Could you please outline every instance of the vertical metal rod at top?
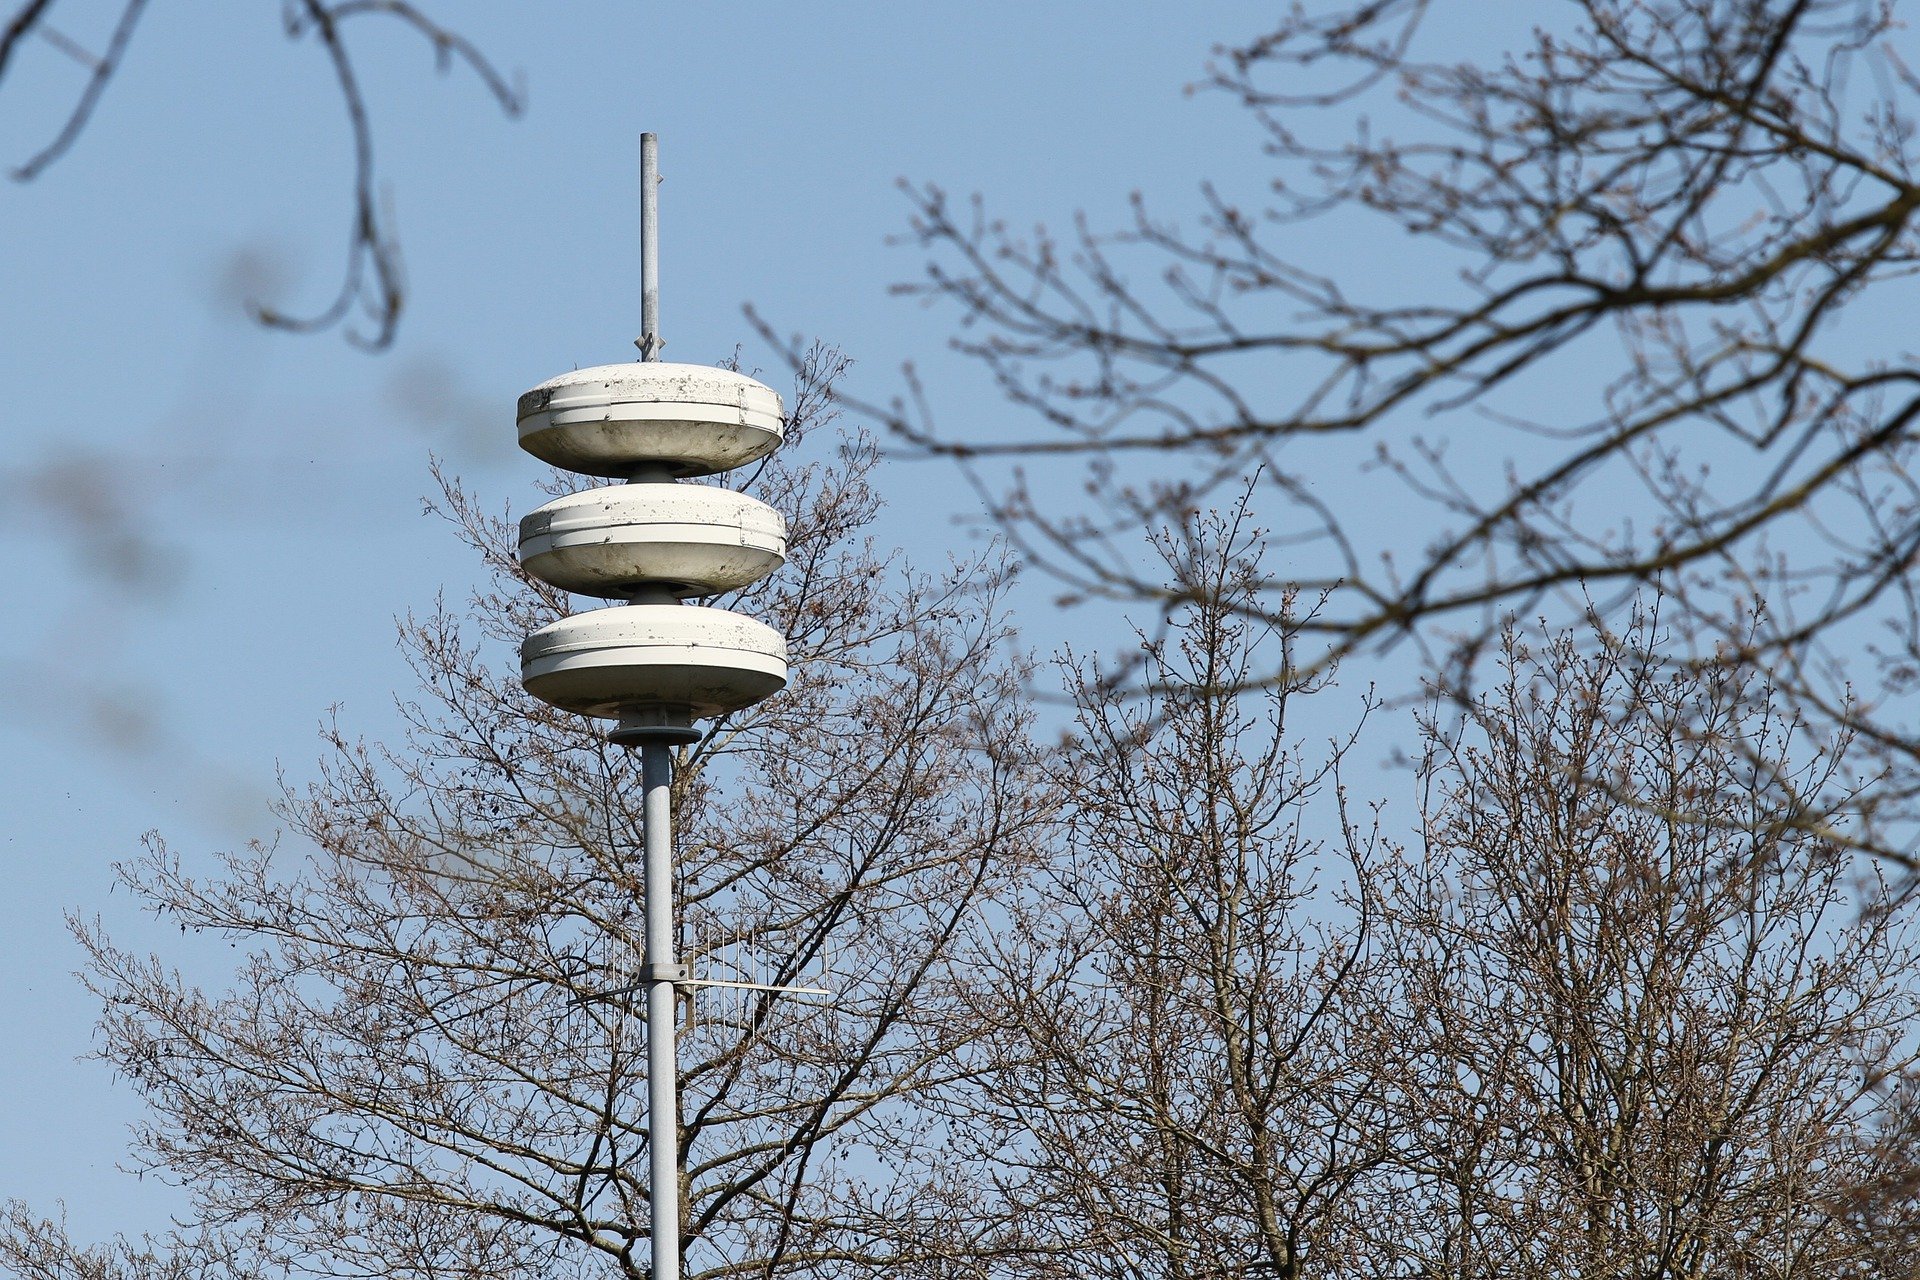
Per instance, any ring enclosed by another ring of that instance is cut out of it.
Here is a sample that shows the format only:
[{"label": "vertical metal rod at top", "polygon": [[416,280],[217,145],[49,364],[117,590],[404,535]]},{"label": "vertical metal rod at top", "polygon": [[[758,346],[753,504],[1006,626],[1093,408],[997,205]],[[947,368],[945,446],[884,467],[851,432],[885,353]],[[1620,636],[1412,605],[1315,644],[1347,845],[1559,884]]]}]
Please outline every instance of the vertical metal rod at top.
[{"label": "vertical metal rod at top", "polygon": [[656,134],[648,132],[641,135],[641,310],[642,332],[637,344],[643,361],[659,361],[662,344],[659,326],[658,234],[658,139]]},{"label": "vertical metal rod at top", "polygon": [[651,1280],[679,1280],[680,1208],[676,1038],[676,981],[681,974],[675,955],[672,915],[671,814],[672,747],[667,741],[653,737],[642,744],[645,924],[646,944],[650,1244],[652,1265]]}]

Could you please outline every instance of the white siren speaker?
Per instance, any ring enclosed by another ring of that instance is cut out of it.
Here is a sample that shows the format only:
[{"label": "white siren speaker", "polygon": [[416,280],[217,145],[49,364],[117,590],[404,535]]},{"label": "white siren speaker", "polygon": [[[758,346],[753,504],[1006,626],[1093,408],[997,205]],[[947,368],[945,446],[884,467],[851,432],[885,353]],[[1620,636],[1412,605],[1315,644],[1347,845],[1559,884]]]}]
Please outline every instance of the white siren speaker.
[{"label": "white siren speaker", "polygon": [[563,618],[531,633],[522,644],[522,682],[528,692],[561,709],[599,718],[632,719],[653,707],[689,711],[695,719],[718,716],[753,705],[785,687],[787,670],[785,638],[765,624],[726,610],[668,604],[604,608]]},{"label": "white siren speaker", "polygon": [[734,491],[702,485],[658,483],[601,487],[561,497],[533,511],[520,521],[519,558],[528,573],[574,594],[625,599],[640,585],[660,586],[682,597],[707,596],[748,586],[780,568],[785,556],[785,523],[781,514],[765,503]]},{"label": "white siren speaker", "polygon": [[562,469],[603,477],[628,477],[644,469],[663,466],[672,476],[687,477],[724,472],[761,458],[779,446],[784,432],[780,395],[752,378],[718,367],[662,362],[638,362],[581,369],[549,380],[520,396],[517,413],[519,444],[532,455]]}]

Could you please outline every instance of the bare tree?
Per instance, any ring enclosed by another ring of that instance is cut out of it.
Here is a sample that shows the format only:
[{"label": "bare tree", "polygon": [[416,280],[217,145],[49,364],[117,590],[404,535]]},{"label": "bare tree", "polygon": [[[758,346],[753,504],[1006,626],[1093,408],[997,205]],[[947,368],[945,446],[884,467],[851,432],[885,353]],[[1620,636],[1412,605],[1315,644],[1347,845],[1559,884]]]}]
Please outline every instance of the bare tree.
[{"label": "bare tree", "polygon": [[[1501,679],[1459,719],[1426,724],[1419,840],[1400,849],[1351,806],[1339,780],[1351,736],[1308,751],[1297,743],[1303,701],[1325,683],[1291,660],[1299,632],[1264,625],[1246,597],[1264,589],[1242,516],[1195,521],[1197,536],[1161,543],[1173,590],[1189,597],[1168,638],[1145,642],[1141,699],[1116,704],[1094,671],[1082,670],[1079,732],[1059,771],[1070,837],[1019,903],[1020,925],[999,951],[996,1034],[980,1041],[981,1087],[958,1094],[955,1126],[995,1175],[977,1190],[976,1265],[939,1272],[1047,1277],[1635,1277],[1816,1277],[1913,1274],[1913,1181],[1899,1152],[1920,1015],[1911,905],[1813,833],[1794,807],[1839,765],[1759,688],[1724,670],[1674,675],[1651,659],[1653,620],[1634,633],[1530,649],[1508,635]],[[1260,670],[1286,675],[1256,695],[1244,686]]]},{"label": "bare tree", "polygon": [[1005,1189],[1003,1222],[984,1242],[1016,1275],[1100,1277],[1289,1276],[1352,1226],[1355,1189],[1388,1154],[1376,1066],[1381,1050],[1366,1003],[1368,905],[1352,891],[1364,887],[1375,838],[1348,814],[1337,770],[1350,738],[1317,759],[1300,749],[1288,712],[1325,682],[1324,676],[1288,680],[1256,697],[1241,692],[1259,663],[1285,660],[1292,635],[1237,615],[1234,606],[1253,585],[1253,538],[1244,513],[1205,518],[1159,548],[1197,603],[1179,616],[1173,638],[1145,643],[1145,699],[1113,701],[1087,663],[1078,664],[1078,733],[1056,760],[1066,826],[1054,861],[1032,883],[995,964],[1002,982],[979,1017],[1000,1029],[975,1049],[987,1057],[981,1091],[960,1094],[956,1131],[973,1136]]},{"label": "bare tree", "polygon": [[[424,688],[405,743],[377,748],[330,729],[328,760],[311,786],[288,790],[282,812],[293,838],[228,854],[208,873],[156,840],[121,879],[145,906],[188,931],[231,939],[245,956],[226,992],[202,992],[161,959],[119,948],[99,922],[75,921],[103,1013],[98,1054],[138,1088],[150,1111],[135,1140],[136,1164],[189,1190],[189,1220],[169,1237],[85,1247],[20,1203],[0,1228],[0,1264],[28,1280],[91,1277],[643,1275],[647,1268],[645,1038],[632,1002],[642,935],[638,765],[582,721],[530,699],[494,659],[568,606],[564,596],[517,573],[511,528],[450,482],[440,507],[493,569],[492,584],[468,603],[407,620],[400,637]],[[793,680],[784,696],[721,722],[682,755],[676,781],[685,954],[697,977],[833,993],[701,988],[683,1002],[682,1175],[688,1276],[862,1274],[915,1260],[924,1244],[892,1224],[915,1221],[929,1192],[911,1172],[928,1123],[915,1098],[943,1081],[966,1038],[967,923],[990,909],[1030,855],[1046,795],[1031,783],[1021,676],[1005,641],[991,564],[920,576],[870,545],[872,442],[818,429],[837,361],[824,353],[800,391],[788,450],[749,481],[790,518],[791,560],[742,607],[781,626],[793,646]]]},{"label": "bare tree", "polygon": [[[373,117],[347,31],[367,19],[381,18],[423,42],[443,74],[458,66],[475,75],[504,114],[515,117],[523,110],[524,92],[467,38],[412,0],[280,0],[281,23],[289,41],[312,39],[324,54],[338,89],[352,141],[351,217],[341,284],[331,303],[310,313],[288,312],[257,298],[249,303],[255,319],[272,327],[304,332],[332,328],[358,317],[372,327],[346,331],[350,342],[374,351],[391,345],[406,301],[398,244],[376,177]],[[86,76],[61,127],[41,148],[10,171],[15,181],[31,182],[71,150],[94,115],[134,41],[149,0],[114,0],[119,13],[98,50],[75,38],[61,21],[77,7],[58,0],[14,0],[13,13],[0,22],[0,90],[5,88],[10,64],[34,46],[79,63]]]},{"label": "bare tree", "polygon": [[1499,684],[1477,703],[1464,735],[1430,724],[1423,776],[1431,787],[1421,846],[1383,875],[1378,974],[1391,975],[1380,1004],[1393,1042],[1394,1107],[1412,1120],[1375,1239],[1397,1274],[1465,1276],[1811,1276],[1912,1274],[1911,1237],[1890,1250],[1890,1219],[1850,1213],[1859,1196],[1884,1181],[1871,1155],[1879,1136],[1900,1128],[1920,1020],[1911,907],[1879,879],[1854,880],[1845,852],[1811,834],[1792,806],[1838,764],[1758,687],[1724,671],[1675,676],[1648,660],[1645,632],[1603,639],[1584,655],[1566,635],[1534,652],[1508,637]]},{"label": "bare tree", "polygon": [[1920,547],[1920,492],[1912,479],[1917,372],[1892,310],[1917,258],[1913,48],[1886,0],[1583,0],[1497,12],[1467,0],[1332,0],[1293,8],[1266,34],[1219,48],[1199,87],[1243,105],[1254,124],[1263,170],[1206,187],[1198,224],[1181,225],[1140,198],[1111,232],[1084,218],[1070,235],[1022,231],[931,186],[909,188],[928,274],[902,290],[950,307],[963,325],[955,347],[983,363],[1029,424],[999,433],[941,428],[921,394],[874,410],[903,443],[960,460],[1027,557],[1057,576],[1069,596],[1182,605],[1136,537],[1258,472],[1258,512],[1288,554],[1242,607],[1275,622],[1290,591],[1328,602],[1296,627],[1310,667],[1411,640],[1463,697],[1508,618],[1623,608],[1649,586],[1665,594],[1680,657],[1756,667],[1810,719],[1854,734],[1856,764],[1883,777],[1846,838],[1906,859],[1915,835],[1920,728],[1908,710],[1920,661],[1920,620],[1908,569]]},{"label": "bare tree", "polygon": [[[1727,666],[1675,673],[1656,659],[1658,625],[1530,649],[1508,633],[1503,678],[1456,719],[1426,724],[1419,839],[1401,848],[1342,787],[1353,732],[1307,750],[1297,720],[1333,673],[1294,656],[1313,613],[1261,618],[1262,546],[1246,509],[1190,520],[1157,544],[1182,608],[1171,637],[1143,637],[1144,698],[1114,700],[1096,663],[1077,662],[1078,729],[1049,753],[1032,748],[1022,669],[1007,656],[991,565],[917,578],[871,550],[873,442],[855,435],[830,459],[746,478],[789,513],[794,557],[747,602],[792,637],[796,677],[788,694],[723,723],[680,762],[685,950],[699,975],[794,987],[824,970],[827,1000],[789,991],[687,1000],[682,1174],[688,1276],[1070,1277],[1893,1277],[1911,1273],[1916,1241],[1908,1079],[1920,1041],[1911,897],[1860,877],[1807,798],[1832,794],[1845,744],[1815,742],[1758,682]],[[583,724],[528,699],[486,656],[568,607],[565,597],[517,574],[509,527],[450,482],[440,507],[495,571],[489,589],[402,628],[427,695],[407,708],[412,734],[388,751],[330,732],[328,764],[283,810],[304,850],[249,847],[204,876],[157,841],[122,881],[157,913],[246,948],[230,989],[213,995],[77,920],[103,1010],[100,1051],[150,1104],[135,1158],[189,1190],[193,1210],[172,1234],[86,1246],[20,1203],[0,1216],[0,1264],[25,1280],[280,1280],[292,1276],[641,1276],[645,1266],[643,1044],[626,996],[637,955],[635,767]],[[836,360],[817,352],[796,401],[795,437],[825,413]]]}]

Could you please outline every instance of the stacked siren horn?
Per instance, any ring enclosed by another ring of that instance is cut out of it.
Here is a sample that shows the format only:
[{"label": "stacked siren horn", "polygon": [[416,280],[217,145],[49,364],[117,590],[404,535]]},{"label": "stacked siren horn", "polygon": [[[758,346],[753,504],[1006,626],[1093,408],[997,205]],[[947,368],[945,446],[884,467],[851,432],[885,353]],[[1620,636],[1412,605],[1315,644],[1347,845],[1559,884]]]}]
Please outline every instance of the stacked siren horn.
[{"label": "stacked siren horn", "polygon": [[729,471],[764,457],[782,444],[782,406],[777,392],[755,380],[721,368],[652,361],[579,370],[547,381],[520,397],[517,416],[520,447],[558,468],[628,482],[572,493],[540,507],[520,521],[519,559],[527,573],[569,592],[628,603],[565,617],[531,633],[522,644],[522,683],[531,694],[563,710],[618,721],[608,737],[623,745],[696,739],[692,721],[749,707],[785,687],[785,638],[765,624],[728,610],[680,604],[752,584],[779,568],[785,557],[785,521],[772,507],[732,490],[677,481]]},{"label": "stacked siren horn", "polygon": [[[528,693],[564,711],[616,721],[609,740],[637,751],[641,763],[645,946],[641,980],[585,999],[619,1001],[646,991],[649,1280],[680,1280],[681,1160],[675,1031],[678,1001],[706,984],[677,960],[673,902],[673,744],[697,741],[694,721],[744,709],[783,689],[787,676],[785,639],[769,626],[728,610],[684,604],[758,582],[785,562],[785,521],[768,505],[722,487],[679,482],[733,470],[769,455],[783,440],[782,405],[774,390],[731,370],[659,361],[658,139],[650,133],[641,136],[641,362],[575,371],[547,381],[518,399],[518,443],[531,455],[564,470],[627,482],[571,493],[534,510],[520,522],[519,559],[526,573],[569,592],[627,603],[563,617],[524,638],[521,680]],[[816,989],[721,982],[758,990],[811,991]],[[623,928],[615,925],[607,940],[631,943]]]}]

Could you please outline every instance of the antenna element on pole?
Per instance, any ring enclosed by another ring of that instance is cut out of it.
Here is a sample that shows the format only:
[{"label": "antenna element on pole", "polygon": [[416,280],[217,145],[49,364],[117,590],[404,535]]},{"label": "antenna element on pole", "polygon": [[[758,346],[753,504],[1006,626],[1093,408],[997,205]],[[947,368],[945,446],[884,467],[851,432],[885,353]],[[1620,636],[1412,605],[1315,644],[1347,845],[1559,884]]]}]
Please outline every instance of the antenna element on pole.
[{"label": "antenna element on pole", "polygon": [[658,139],[656,134],[648,132],[641,135],[640,213],[641,217],[641,310],[642,332],[635,344],[640,350],[642,361],[658,361],[664,343],[659,329],[658,230],[659,202]]}]

